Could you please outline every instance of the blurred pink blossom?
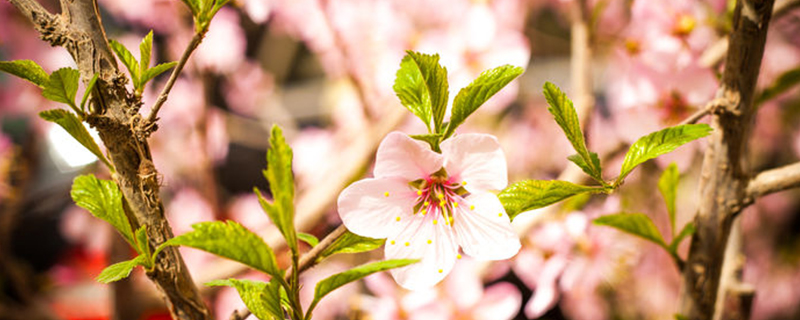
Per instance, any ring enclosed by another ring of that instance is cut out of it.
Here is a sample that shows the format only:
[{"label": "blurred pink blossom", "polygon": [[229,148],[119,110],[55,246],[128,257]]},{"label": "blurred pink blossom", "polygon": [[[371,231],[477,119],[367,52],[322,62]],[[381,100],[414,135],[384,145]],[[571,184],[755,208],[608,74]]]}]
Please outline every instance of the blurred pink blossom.
[{"label": "blurred pink blossom", "polygon": [[243,30],[240,25],[240,20],[238,14],[233,10],[224,6],[216,15],[209,26],[209,30],[204,39],[194,54],[193,60],[201,67],[219,73],[230,73],[237,69],[238,66],[244,62],[244,56],[246,45],[246,41]]}]

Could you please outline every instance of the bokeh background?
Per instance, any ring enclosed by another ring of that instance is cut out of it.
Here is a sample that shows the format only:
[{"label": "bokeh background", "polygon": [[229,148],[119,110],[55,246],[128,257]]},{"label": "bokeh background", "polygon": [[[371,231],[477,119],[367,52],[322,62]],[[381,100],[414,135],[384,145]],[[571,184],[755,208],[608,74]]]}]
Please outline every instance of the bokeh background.
[{"label": "bokeh background", "polygon": [[[590,149],[600,154],[609,179],[613,176],[628,145],[640,136],[677,123],[714,98],[734,2],[722,0],[236,0],[219,12],[162,110],[159,129],[150,140],[155,164],[159,171],[167,212],[176,234],[187,232],[193,222],[232,218],[259,232],[279,249],[275,231],[258,205],[251,188],[269,189],[262,175],[270,126],[282,125],[295,153],[294,169],[298,185],[298,226],[320,238],[340,223],[334,204],[338,192],[350,182],[370,174],[375,147],[385,134],[395,129],[412,134],[423,133],[425,127],[399,104],[391,87],[405,49],[439,54],[449,73],[451,98],[483,70],[507,64],[525,67],[525,73],[481,108],[459,131],[492,133],[500,139],[507,157],[510,180],[558,178],[568,167],[571,148],[547,110],[540,86],[551,80],[573,96],[577,75],[584,77],[591,97],[584,119]],[[573,198],[562,205],[522,214],[514,223],[524,247],[514,259],[490,264],[464,259],[444,281],[430,290],[411,292],[399,288],[387,274],[378,274],[339,290],[316,309],[316,319],[673,319],[680,289],[679,272],[667,253],[650,243],[591,223],[592,218],[618,212],[643,212],[653,218],[663,234],[670,234],[666,209],[656,187],[661,170],[674,161],[682,172],[678,193],[678,226],[693,219],[703,142],[699,140],[637,169],[617,194]],[[138,269],[129,280],[106,286],[92,280],[107,264],[129,258],[131,251],[111,228],[74,205],[68,195],[72,179],[81,173],[109,174],[60,128],[37,118],[38,111],[61,107],[41,97],[38,87],[0,73],[0,319],[165,319],[169,317],[151,283]],[[792,190],[763,198],[741,215],[745,281],[756,288],[752,319],[799,319],[800,310],[800,193]],[[152,28],[157,63],[177,60],[192,35],[191,15],[179,0],[98,0],[107,36],[135,49],[142,37]],[[795,162],[800,154],[800,96],[795,88],[761,104],[748,154],[751,168],[758,170]],[[7,1],[0,1],[0,59],[33,59],[49,72],[74,64],[65,49],[49,47]],[[800,11],[790,7],[776,16],[770,29],[758,88],[770,87],[782,73],[800,67]],[[196,282],[234,276],[259,280],[261,276],[197,250],[180,248]],[[382,256],[382,249],[372,253],[337,257],[303,274],[307,300],[315,282],[328,275]],[[201,287],[218,318],[224,319],[243,305],[234,290]],[[589,29],[589,68],[573,73],[574,27],[582,21]],[[145,113],[167,78],[157,77],[144,92]],[[57,13],[57,0],[42,1],[43,5]],[[689,241],[679,251],[685,256]],[[584,16],[575,15],[582,4]]]}]

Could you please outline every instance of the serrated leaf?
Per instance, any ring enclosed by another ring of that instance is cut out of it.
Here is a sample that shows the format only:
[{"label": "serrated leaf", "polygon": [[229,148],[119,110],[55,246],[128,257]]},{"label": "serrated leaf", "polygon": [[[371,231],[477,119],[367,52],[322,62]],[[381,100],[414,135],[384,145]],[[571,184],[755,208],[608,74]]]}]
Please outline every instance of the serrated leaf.
[{"label": "serrated leaf", "polygon": [[96,281],[107,284],[108,283],[114,282],[128,277],[132,271],[135,267],[140,265],[144,265],[145,261],[145,257],[140,255],[133,259],[113,264],[107,267],[97,276]]},{"label": "serrated leaf", "polygon": [[487,70],[482,73],[466,87],[461,89],[454,99],[451,118],[444,135],[445,138],[449,137],[454,133],[456,128],[460,125],[475,111],[495,94],[503,88],[509,83],[523,73],[522,68],[509,65],[506,65],[492,69]]},{"label": "serrated leaf", "polygon": [[[264,320],[270,319],[277,320],[284,320],[283,312],[280,306],[279,285],[277,282],[273,281],[266,283],[258,281],[233,279],[226,280],[215,280],[204,284],[207,286],[223,286],[234,287],[250,312],[259,319]],[[277,300],[272,298],[277,296]]]},{"label": "serrated leaf", "polygon": [[234,221],[215,221],[198,223],[191,226],[194,230],[169,240],[160,246],[156,253],[167,246],[175,246],[180,245],[190,247],[212,253],[244,264],[275,277],[283,277],[282,273],[277,265],[274,253],[270,247],[257,235]]},{"label": "serrated leaf", "polygon": [[621,213],[602,216],[593,220],[593,224],[607,226],[615,228],[619,230],[642,238],[657,244],[667,249],[667,246],[651,219],[647,215],[640,213]]},{"label": "serrated leaf", "polygon": [[[439,54],[431,55],[408,51],[406,55],[401,62],[400,68],[397,72],[393,88],[402,104],[423,121],[430,132],[439,133],[446,110],[448,98],[448,91],[447,70],[439,64]],[[431,130],[431,123],[433,119],[433,130]]]},{"label": "serrated leaf", "polygon": [[75,100],[77,92],[80,75],[78,70],[70,68],[61,68],[50,75],[47,83],[42,93],[44,97],[50,100],[67,104],[74,109],[76,109]]},{"label": "serrated leaf", "polygon": [[347,231],[336,239],[335,239],[333,243],[320,253],[318,260],[319,261],[329,256],[340,253],[356,253],[374,250],[380,248],[385,243],[385,239],[377,239],[365,237],[354,234],[349,231]]},{"label": "serrated leaf", "polygon": [[365,277],[371,274],[383,271],[406,266],[417,262],[420,260],[410,259],[395,259],[375,262],[359,266],[349,270],[331,276],[317,283],[315,290],[314,299],[307,313],[312,313],[314,307],[322,298],[334,290],[344,285]]},{"label": "serrated leaf", "polygon": [[676,230],[675,231],[676,199],[677,185],[679,181],[679,172],[676,163],[671,163],[664,171],[659,179],[658,186],[660,193],[664,199],[668,212],[670,221],[671,231],[674,237]]},{"label": "serrated leaf", "polygon": [[411,135],[410,136],[411,138],[422,141],[428,143],[431,147],[432,150],[439,152],[440,148],[439,144],[443,135],[435,133],[433,134]]},{"label": "serrated leaf", "polygon": [[598,155],[594,152],[590,152],[589,155],[593,165],[586,163],[584,158],[577,154],[572,155],[567,157],[567,159],[576,164],[580,168],[588,175],[598,182],[605,183],[601,176],[597,175],[600,172],[595,172],[593,168],[600,168],[600,164]]},{"label": "serrated leaf", "polygon": [[590,192],[602,192],[601,188],[583,186],[574,184],[566,181],[554,180],[527,180],[517,182],[503,190],[498,196],[508,215],[513,220],[515,216],[522,212],[539,208],[544,207],[570,197],[578,194]]},{"label": "serrated leaf", "polygon": [[102,161],[114,173],[114,168],[111,164],[105,157],[97,144],[83,125],[76,115],[66,110],[60,109],[54,109],[40,112],[39,115],[44,120],[58,124],[82,145],[85,147]]},{"label": "serrated leaf", "polygon": [[0,61],[0,70],[16,76],[28,81],[44,89],[49,81],[49,76],[43,69],[43,68],[33,61],[29,60],[16,60],[12,61]]},{"label": "serrated leaf", "polygon": [[[153,31],[151,30],[142,40],[139,47],[140,51],[140,59],[141,61],[139,65],[140,75],[143,75],[147,69],[149,69],[152,51]],[[144,83],[144,81],[141,82]]]},{"label": "serrated leaf", "polygon": [[671,151],[684,144],[705,136],[709,135],[712,130],[712,128],[706,124],[688,124],[668,128],[649,134],[639,139],[632,145],[624,158],[620,175],[617,179],[617,184],[621,183],[623,180],[635,167],[644,162]]},{"label": "serrated leaf", "polygon": [[87,86],[80,103],[80,110],[85,113],[85,105],[95,86],[98,79],[98,75],[99,74],[95,73]]},{"label": "serrated leaf", "polygon": [[790,89],[794,86],[800,83],[800,66],[795,68],[787,71],[780,75],[775,81],[772,85],[762,91],[758,96],[756,100],[756,104],[760,104],[773,98]]},{"label": "serrated leaf", "polygon": [[147,225],[142,225],[135,233],[136,244],[135,249],[140,255],[146,258],[146,263],[144,264],[146,267],[150,267],[149,257],[151,257],[151,252],[149,243],[149,239],[147,233]]},{"label": "serrated leaf", "polygon": [[110,40],[109,43],[110,46],[117,56],[125,66],[129,72],[132,79],[132,83],[135,89],[139,89],[141,85],[140,82],[141,76],[139,63],[131,53],[125,46],[118,42],[114,40]]},{"label": "serrated leaf", "polygon": [[162,63],[155,66],[146,70],[142,73],[141,80],[141,86],[143,87],[151,80],[162,73],[176,66],[177,62],[173,61],[173,62]]},{"label": "serrated leaf", "polygon": [[293,252],[297,252],[297,239],[294,224],[294,182],[292,170],[292,150],[285,141],[280,127],[276,125],[272,129],[270,140],[270,147],[267,152],[267,169],[263,173],[270,186],[270,190],[273,196],[274,202],[271,204],[263,197],[258,189],[255,190],[262,207],[272,221],[277,227],[286,240]]},{"label": "serrated leaf", "polygon": [[79,176],[74,179],[70,195],[75,203],[79,206],[87,210],[94,216],[111,224],[123,237],[132,247],[136,247],[131,226],[129,221],[123,210],[122,195],[118,187],[113,181],[98,179],[93,175],[92,174]]},{"label": "serrated leaf", "polygon": [[599,182],[604,183],[602,180],[601,168],[596,157],[592,157],[586,146],[583,134],[581,130],[577,113],[571,100],[555,85],[547,81],[544,86],[544,94],[549,105],[548,111],[553,115],[557,123],[561,128],[577,153],[582,159],[587,168],[583,171],[588,171],[590,176]]},{"label": "serrated leaf", "polygon": [[689,222],[683,227],[676,237],[675,236],[669,246],[669,250],[672,252],[676,252],[678,246],[681,242],[685,238],[692,235],[696,232],[696,228],[692,222]]},{"label": "serrated leaf", "polygon": [[319,244],[319,239],[313,235],[307,233],[299,232],[297,234],[298,239],[306,243],[313,248]]}]

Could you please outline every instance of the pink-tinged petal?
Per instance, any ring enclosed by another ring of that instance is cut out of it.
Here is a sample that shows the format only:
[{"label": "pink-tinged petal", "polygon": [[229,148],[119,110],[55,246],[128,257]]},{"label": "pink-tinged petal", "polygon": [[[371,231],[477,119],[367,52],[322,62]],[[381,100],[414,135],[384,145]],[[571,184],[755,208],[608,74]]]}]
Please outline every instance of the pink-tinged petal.
[{"label": "pink-tinged petal", "polygon": [[450,176],[454,179],[468,183],[464,187],[471,192],[485,190],[500,190],[507,186],[507,166],[505,156],[498,141],[494,136],[483,134],[461,134],[443,142],[440,147],[445,158],[444,166]]},{"label": "pink-tinged petal", "polygon": [[458,207],[460,209],[454,217],[453,225],[458,243],[466,254],[481,260],[500,260],[510,258],[517,254],[521,246],[519,238],[512,228],[510,220],[498,198],[493,194],[486,192],[474,193],[465,200],[465,205]]},{"label": "pink-tinged petal", "polygon": [[399,132],[391,132],[382,141],[377,151],[374,171],[374,176],[378,178],[393,177],[401,177],[411,181],[425,177],[439,170],[442,166],[444,162],[443,156],[431,150],[429,145],[424,142],[413,139],[407,135]]},{"label": "pink-tinged petal", "polygon": [[416,215],[406,227],[393,238],[388,238],[385,247],[385,259],[421,259],[421,261],[406,267],[391,270],[392,275],[401,287],[411,290],[417,290],[431,287],[443,279],[451,270],[455,264],[458,247],[449,226],[444,225],[444,221],[434,221],[433,215],[424,216]]},{"label": "pink-tinged petal", "polygon": [[[405,181],[397,179],[363,179],[352,184],[342,191],[338,199],[338,211],[344,225],[352,232],[359,235],[374,238],[385,238],[397,233],[408,223],[408,218],[412,216],[414,193]],[[399,216],[400,220],[396,221]]]},{"label": "pink-tinged petal", "polygon": [[471,308],[479,302],[483,296],[484,290],[482,281],[479,275],[481,274],[478,263],[472,259],[465,257],[455,265],[451,273],[445,281],[444,286],[445,291],[449,297],[458,297],[452,300],[452,302],[458,310],[466,310]]},{"label": "pink-tinged petal", "polygon": [[537,318],[544,314],[551,309],[558,302],[560,294],[557,284],[558,279],[567,263],[567,258],[560,256],[555,256],[548,259],[537,280],[537,284],[532,297],[526,306],[524,311],[526,316],[530,318]]},{"label": "pink-tinged petal", "polygon": [[515,286],[506,282],[502,282],[491,286],[486,289],[482,298],[473,311],[472,318],[478,320],[482,319],[491,320],[495,320],[512,319],[518,313],[522,300],[521,294]]}]

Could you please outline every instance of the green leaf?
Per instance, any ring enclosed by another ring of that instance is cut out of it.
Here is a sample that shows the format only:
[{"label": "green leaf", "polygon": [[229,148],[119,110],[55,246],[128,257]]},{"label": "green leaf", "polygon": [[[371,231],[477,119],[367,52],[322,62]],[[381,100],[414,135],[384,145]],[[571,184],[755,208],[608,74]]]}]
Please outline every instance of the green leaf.
[{"label": "green leaf", "polygon": [[605,183],[602,179],[601,173],[593,171],[593,168],[600,168],[600,164],[598,155],[594,152],[590,152],[589,154],[592,164],[592,165],[588,164],[583,157],[577,154],[572,155],[567,157],[567,159],[576,164],[580,168],[588,175],[597,181],[605,185]]},{"label": "green leaf", "polygon": [[144,265],[145,261],[145,257],[140,255],[133,259],[113,264],[107,267],[97,276],[96,281],[106,284],[120,280],[128,277],[135,266]]},{"label": "green leaf", "polygon": [[681,314],[674,314],[674,316],[675,320],[689,320],[689,318],[688,317]]},{"label": "green leaf", "polygon": [[97,79],[98,79],[98,75],[99,74],[95,73],[87,86],[80,103],[80,110],[85,113],[85,105],[88,99],[88,98],[96,85]]},{"label": "green leaf", "polygon": [[381,247],[385,243],[385,239],[377,239],[361,236],[354,234],[349,231],[347,231],[333,241],[334,242],[319,254],[318,261],[320,261],[329,256],[340,253],[357,253],[371,251]]},{"label": "green leaf", "polygon": [[75,99],[77,92],[80,75],[78,70],[70,68],[62,68],[52,73],[42,93],[44,97],[50,100],[67,104],[72,108],[77,110],[75,103]]},{"label": "green leaf", "polygon": [[141,69],[139,63],[131,53],[125,46],[118,42],[114,40],[109,41],[110,46],[117,56],[125,66],[129,72],[131,76],[133,85],[135,89],[139,89],[141,85],[140,83],[141,75],[140,71]]},{"label": "green leaf", "polygon": [[142,40],[139,47],[140,51],[140,58],[141,62],[139,66],[140,71],[140,75],[143,75],[147,69],[149,69],[152,51],[153,31],[151,30]]},{"label": "green leaf", "polygon": [[593,220],[593,224],[609,226],[630,234],[643,238],[659,245],[667,250],[667,246],[651,219],[647,215],[640,213],[634,213],[628,214],[624,213],[615,214],[602,216]]},{"label": "green leaf", "polygon": [[144,265],[149,268],[152,264],[150,260],[151,254],[148,235],[147,234],[147,225],[142,225],[135,233],[136,244],[135,249],[141,256],[145,257],[146,262]]},{"label": "green leaf", "polygon": [[617,179],[617,184],[621,183],[626,176],[637,166],[646,161],[672,151],[678,147],[684,144],[710,134],[712,128],[706,124],[688,124],[668,128],[649,134],[639,139],[632,145],[624,158],[620,175]]},{"label": "green leaf", "polygon": [[235,288],[248,309],[259,319],[266,320],[266,319],[283,320],[284,316],[283,312],[280,306],[279,285],[277,281],[270,281],[270,284],[258,281],[233,279],[227,280],[216,280],[205,283],[206,286],[226,286]]},{"label": "green leaf", "polygon": [[293,253],[297,251],[297,241],[296,232],[294,226],[294,182],[292,170],[292,150],[286,143],[281,130],[276,124],[272,129],[272,133],[270,139],[270,147],[267,153],[267,169],[263,173],[269,184],[271,192],[275,201],[271,204],[263,197],[258,189],[255,190],[262,207],[272,221],[277,227],[286,240]]},{"label": "green leaf", "polygon": [[525,180],[513,184],[502,191],[498,196],[508,215],[513,220],[515,216],[522,212],[539,208],[544,207],[570,197],[578,194],[590,192],[596,193],[603,192],[602,188],[582,186],[565,181],[555,180]]},{"label": "green leaf", "polygon": [[454,133],[456,128],[460,125],[475,111],[495,94],[503,88],[509,83],[523,73],[522,68],[509,65],[506,65],[492,69],[487,70],[482,73],[471,83],[466,87],[461,89],[454,99],[453,108],[450,122],[444,135],[445,138],[449,137]]},{"label": "green leaf", "polygon": [[342,286],[365,277],[371,274],[391,269],[403,267],[420,261],[413,259],[395,259],[375,262],[359,266],[349,270],[330,276],[316,284],[314,298],[307,312],[310,314],[316,305],[325,295]]},{"label": "green leaf", "polygon": [[318,245],[319,241],[319,239],[313,235],[307,233],[299,232],[297,235],[298,239],[306,243],[313,248],[314,247]]},{"label": "green leaf", "polygon": [[60,109],[54,109],[40,112],[39,115],[44,120],[58,124],[82,145],[85,147],[102,161],[114,173],[114,168],[111,164],[105,157],[97,144],[83,125],[76,115],[66,110]]},{"label": "green leaf", "polygon": [[658,186],[660,192],[665,201],[669,216],[670,221],[671,231],[674,237],[676,231],[675,229],[676,199],[677,185],[679,181],[679,172],[676,163],[671,163],[664,171],[659,179]]},{"label": "green leaf", "polygon": [[[408,51],[406,55],[401,62],[393,88],[402,104],[423,121],[430,132],[439,133],[446,110],[448,98],[448,91],[447,70],[439,64],[439,54],[431,55]],[[431,131],[431,121],[433,117],[433,131]]]},{"label": "green leaf", "polygon": [[49,76],[43,69],[43,68],[33,61],[29,60],[16,60],[12,61],[0,61],[0,70],[16,76],[28,81],[44,89],[49,81]]},{"label": "green leaf", "polygon": [[[579,122],[578,116],[571,100],[555,85],[547,81],[544,86],[544,94],[549,105],[548,111],[553,115],[556,121],[563,131],[584,164],[581,168],[595,180],[604,184],[602,177],[600,165],[596,155],[592,157],[586,146],[584,138]],[[570,158],[571,161],[578,163],[574,159]]]},{"label": "green leaf", "polygon": [[277,265],[274,253],[270,247],[257,235],[234,221],[215,221],[198,223],[191,226],[194,230],[169,240],[160,246],[156,253],[160,252],[164,247],[181,245],[198,249],[218,255],[244,264],[275,277],[283,277],[282,273]]},{"label": "green leaf", "polygon": [[111,224],[125,239],[132,247],[136,247],[131,226],[129,221],[123,210],[122,195],[118,187],[113,181],[97,179],[93,174],[79,176],[74,179],[70,195],[75,203],[79,206],[87,210],[94,216]]},{"label": "green leaf", "polygon": [[800,83],[800,66],[795,68],[787,71],[780,75],[771,86],[763,90],[758,96],[756,100],[756,104],[760,104],[773,98],[792,88],[794,86]]},{"label": "green leaf", "polygon": [[225,5],[231,1],[229,0],[216,0],[214,4],[209,13],[209,19],[213,18],[220,9]]},{"label": "green leaf", "polygon": [[194,17],[197,17],[201,11],[201,6],[202,6],[200,2],[202,0],[182,0],[190,9],[192,12]]},{"label": "green leaf", "polygon": [[177,65],[177,62],[173,61],[173,62],[162,63],[155,66],[146,70],[142,73],[141,80],[141,86],[144,87],[146,83],[147,83],[155,77]]},{"label": "green leaf", "polygon": [[435,133],[433,134],[411,135],[410,136],[411,138],[422,141],[428,143],[431,147],[431,149],[437,152],[441,151],[440,150],[439,144],[441,140],[443,135],[441,134]]},{"label": "green leaf", "polygon": [[683,227],[676,237],[675,236],[669,246],[669,250],[672,252],[676,252],[678,246],[681,242],[685,238],[694,234],[696,229],[693,223],[689,222]]}]

